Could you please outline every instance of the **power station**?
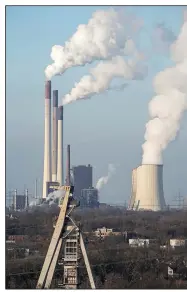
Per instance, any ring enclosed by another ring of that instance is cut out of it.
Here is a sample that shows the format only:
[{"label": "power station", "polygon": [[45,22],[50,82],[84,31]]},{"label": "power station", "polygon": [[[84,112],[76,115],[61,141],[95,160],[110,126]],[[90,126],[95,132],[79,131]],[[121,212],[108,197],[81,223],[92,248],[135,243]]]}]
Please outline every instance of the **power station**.
[{"label": "power station", "polygon": [[165,210],[166,206],[164,197],[163,182],[163,165],[144,164],[132,170],[132,191],[130,200],[129,209],[136,210],[149,210],[156,211]]}]

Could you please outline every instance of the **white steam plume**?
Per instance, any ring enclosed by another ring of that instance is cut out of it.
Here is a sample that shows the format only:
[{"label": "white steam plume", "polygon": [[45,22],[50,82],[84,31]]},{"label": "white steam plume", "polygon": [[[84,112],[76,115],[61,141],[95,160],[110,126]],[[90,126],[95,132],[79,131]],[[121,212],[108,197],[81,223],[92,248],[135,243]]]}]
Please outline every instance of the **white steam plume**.
[{"label": "white steam plume", "polygon": [[46,199],[42,204],[38,204],[38,202],[36,201],[34,202],[33,200],[29,205],[29,207],[36,207],[34,206],[40,207],[44,207],[47,205],[45,204],[51,205],[57,202],[55,201],[60,198],[63,198],[65,194],[65,191],[63,190],[56,190],[58,191],[51,192]]},{"label": "white steam plume", "polygon": [[108,181],[112,176],[115,172],[116,170],[115,166],[113,164],[109,164],[108,168],[108,172],[107,176],[102,177],[98,180],[96,186],[96,190],[97,188],[99,192],[101,188],[108,183]]},{"label": "white steam plume", "polygon": [[83,76],[79,83],[76,83],[74,87],[69,94],[65,95],[62,101],[63,105],[82,99],[90,98],[92,95],[101,93],[106,90],[111,89],[110,85],[113,79],[117,77],[121,77],[127,80],[139,80],[143,79],[147,74],[147,67],[141,64],[142,59],[142,55],[136,52],[135,57],[127,60],[120,56],[113,57],[111,60],[105,61],[100,62],[96,67],[90,70],[90,75]]},{"label": "white steam plume", "polygon": [[64,46],[56,45],[52,47],[51,57],[54,62],[46,68],[45,73],[47,79],[51,79],[54,75],[60,75],[64,73],[66,69],[75,66],[82,66],[95,60],[107,59],[119,54],[124,51],[125,41],[129,38],[129,34],[134,33],[128,28],[131,27],[138,32],[140,26],[134,25],[137,23],[136,19],[127,17],[122,17],[121,13],[113,9],[108,10],[100,10],[93,13],[92,18],[88,22],[88,24],[82,24],[77,27],[77,30],[71,38],[66,42],[65,42]]},{"label": "white steam plume", "polygon": [[154,84],[155,92],[158,94],[153,98],[149,104],[149,111],[151,119],[146,126],[145,140],[147,141],[143,145],[143,159],[142,163],[147,164],[158,164],[162,163],[162,152],[167,146],[170,141],[174,140],[180,127],[180,122],[184,112],[187,110],[187,20],[185,19],[185,21],[182,27],[179,35],[176,41],[172,44],[170,49],[171,53],[171,57],[175,63],[175,66],[166,69],[155,77]]},{"label": "white steam plume", "polygon": [[55,200],[60,198],[64,197],[65,193],[65,191],[63,190],[59,190],[55,191],[49,194],[47,198],[46,197],[46,202],[50,201],[50,205],[52,202],[55,202]]}]

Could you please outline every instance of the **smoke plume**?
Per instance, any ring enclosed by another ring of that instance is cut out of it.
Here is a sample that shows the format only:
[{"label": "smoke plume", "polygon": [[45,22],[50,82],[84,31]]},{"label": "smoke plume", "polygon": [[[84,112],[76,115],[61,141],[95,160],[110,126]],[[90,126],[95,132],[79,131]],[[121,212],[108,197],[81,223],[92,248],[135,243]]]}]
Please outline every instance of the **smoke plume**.
[{"label": "smoke plume", "polygon": [[36,202],[32,201],[29,205],[30,208],[38,206],[36,207],[46,207],[48,204],[48,206],[54,204],[58,204],[57,200],[64,197],[65,193],[65,191],[63,190],[56,190],[58,191],[51,192],[48,196],[44,202],[39,204],[39,202],[35,201]]},{"label": "smoke plume", "polygon": [[180,121],[186,109],[187,111],[187,21],[186,18],[179,35],[176,41],[170,46],[171,57],[175,64],[175,66],[166,69],[155,77],[154,84],[155,91],[157,95],[153,98],[149,104],[149,112],[151,119],[146,126],[145,140],[147,141],[143,145],[143,163],[158,164],[162,163],[162,152],[167,146],[170,141],[174,140],[180,127]]},{"label": "smoke plume", "polygon": [[50,202],[50,204],[56,200],[60,198],[64,197],[65,193],[65,191],[63,190],[59,190],[55,191],[49,194],[47,198],[46,197],[46,202]]},{"label": "smoke plume", "polygon": [[108,168],[108,172],[107,176],[102,177],[98,180],[96,186],[96,190],[97,188],[99,192],[101,188],[108,183],[108,180],[112,177],[116,170],[115,166],[113,164],[109,164]]},{"label": "smoke plume", "polygon": [[142,59],[142,55],[136,52],[135,57],[127,60],[120,56],[113,57],[111,60],[105,61],[100,62],[96,67],[90,70],[90,75],[83,76],[79,83],[76,83],[74,87],[69,94],[65,95],[62,101],[63,105],[70,103],[79,99],[83,99],[90,98],[92,95],[101,93],[106,90],[111,89],[110,85],[113,79],[117,77],[121,77],[127,80],[139,80],[143,79],[147,74],[147,67],[141,63]]},{"label": "smoke plume", "polygon": [[140,29],[142,24],[136,18],[136,17],[129,14],[123,14],[118,10],[110,9],[108,10],[100,10],[93,13],[92,18],[88,22],[88,24],[82,24],[77,27],[77,30],[69,40],[65,42],[64,46],[56,45],[52,46],[51,57],[53,63],[46,68],[45,73],[47,79],[51,79],[54,75],[60,75],[64,73],[66,69],[75,66],[82,66],[95,60],[102,60],[110,58],[113,56],[119,55],[124,52],[125,42],[129,39],[129,35],[133,34],[135,37]]},{"label": "smoke plume", "polygon": [[113,9],[107,10],[100,10],[95,12],[90,20],[89,20],[87,25],[82,24],[78,26],[76,31],[69,41],[65,42],[65,46],[56,45],[52,47],[51,57],[54,63],[46,68],[45,72],[47,79],[51,79],[54,75],[63,74],[65,70],[71,67],[84,65],[93,61],[101,59],[106,59],[114,55],[117,55],[124,48],[125,40],[124,38],[125,34],[125,30],[122,22],[118,12]]}]

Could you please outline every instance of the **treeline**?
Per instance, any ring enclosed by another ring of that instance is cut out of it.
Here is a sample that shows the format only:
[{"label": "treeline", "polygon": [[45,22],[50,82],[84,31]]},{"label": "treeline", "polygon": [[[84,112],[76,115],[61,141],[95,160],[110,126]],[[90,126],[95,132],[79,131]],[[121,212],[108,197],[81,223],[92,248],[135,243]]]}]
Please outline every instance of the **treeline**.
[{"label": "treeline", "polygon": [[[104,289],[142,289],[161,288],[165,289],[178,288],[187,288],[187,281],[178,281],[174,279],[167,279],[167,262],[174,261],[180,266],[187,261],[187,249],[183,248],[176,250],[162,250],[157,246],[146,248],[135,249],[129,247],[122,234],[118,236],[111,236],[103,240],[94,237],[91,231],[97,228],[103,227],[119,229],[122,233],[125,231],[134,231],[143,236],[159,239],[162,245],[171,237],[187,237],[187,212],[182,211],[178,212],[130,212],[122,209],[114,208],[109,208],[89,210],[82,210],[77,208],[72,215],[77,224],[81,223],[81,228],[83,232],[89,259],[92,269],[97,288]],[[15,244],[15,247],[25,247],[37,249],[40,253],[37,255],[32,255],[24,259],[18,258],[10,259],[7,255],[6,266],[6,288],[11,289],[17,288],[24,289],[35,289],[38,278],[54,228],[53,224],[55,217],[59,214],[59,209],[55,208],[47,211],[39,209],[29,213],[26,212],[14,214],[17,219],[6,218],[6,235],[27,235],[29,240]],[[82,259],[80,265],[80,288],[90,288],[86,271]],[[63,266],[57,266],[52,286],[56,288],[58,283],[62,282],[63,270]],[[40,242],[36,242],[36,235],[42,236]]]},{"label": "treeline", "polygon": [[112,228],[118,229],[123,232],[126,231],[134,231],[143,236],[150,238],[155,238],[160,240],[164,243],[168,238],[175,237],[187,237],[187,211],[173,212],[132,212],[121,209],[115,208],[108,208],[104,209],[99,209],[89,210],[82,212],[76,209],[75,218],[81,222],[82,229],[85,231],[90,232],[94,229],[103,227]]}]

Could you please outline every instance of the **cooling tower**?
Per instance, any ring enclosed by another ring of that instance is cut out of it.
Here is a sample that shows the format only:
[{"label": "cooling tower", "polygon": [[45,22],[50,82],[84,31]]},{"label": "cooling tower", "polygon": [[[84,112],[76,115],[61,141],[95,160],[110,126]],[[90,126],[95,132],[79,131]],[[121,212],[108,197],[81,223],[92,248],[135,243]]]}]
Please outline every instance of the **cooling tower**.
[{"label": "cooling tower", "polygon": [[136,169],[135,182],[133,187],[133,191],[135,191],[135,201],[134,203],[135,207],[138,206],[138,210],[143,209],[151,210],[155,211],[164,210],[165,208],[165,203],[163,187],[163,165],[147,165],[145,164],[140,166]]},{"label": "cooling tower", "polygon": [[66,185],[69,186],[71,182],[70,181],[70,145],[67,145],[67,158],[66,173]]},{"label": "cooling tower", "polygon": [[58,120],[57,116],[58,106],[58,90],[53,90],[53,122],[52,127],[53,125],[52,136],[52,180],[54,183],[57,179],[57,145],[58,137],[57,133],[58,129]]},{"label": "cooling tower", "polygon": [[51,181],[51,81],[46,81],[45,86],[45,120],[44,143],[44,166],[43,185],[43,198],[46,198],[47,194],[46,182]]},{"label": "cooling tower", "polygon": [[61,186],[62,184],[63,186],[63,106],[59,106],[58,111],[58,138],[57,161],[57,180]]}]

